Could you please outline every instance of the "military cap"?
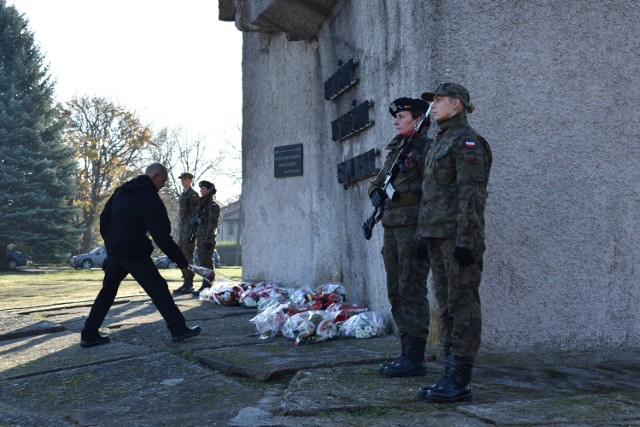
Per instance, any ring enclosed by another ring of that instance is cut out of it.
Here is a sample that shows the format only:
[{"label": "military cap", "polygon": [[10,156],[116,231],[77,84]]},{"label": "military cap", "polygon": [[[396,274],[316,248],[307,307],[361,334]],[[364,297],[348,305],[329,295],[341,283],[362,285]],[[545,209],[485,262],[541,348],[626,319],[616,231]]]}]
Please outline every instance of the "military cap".
[{"label": "military cap", "polygon": [[398,112],[406,111],[415,112],[424,112],[428,110],[429,104],[421,99],[417,99],[402,97],[395,100],[390,104],[389,109],[390,114],[395,117]]},{"label": "military cap", "polygon": [[426,101],[433,101],[435,96],[448,96],[456,98],[460,100],[465,107],[469,108],[470,100],[470,96],[468,90],[464,87],[458,84],[452,83],[444,83],[439,85],[435,91],[431,92],[426,92],[421,95],[421,98]]},{"label": "military cap", "polygon": [[181,178],[186,178],[193,179],[194,177],[191,173],[185,172],[178,176],[178,178],[183,179]]}]

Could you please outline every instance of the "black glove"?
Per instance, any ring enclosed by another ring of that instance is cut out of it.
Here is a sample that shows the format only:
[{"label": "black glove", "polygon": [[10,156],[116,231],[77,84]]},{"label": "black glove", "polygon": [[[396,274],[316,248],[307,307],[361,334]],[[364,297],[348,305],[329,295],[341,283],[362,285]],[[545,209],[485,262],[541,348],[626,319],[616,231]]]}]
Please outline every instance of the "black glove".
[{"label": "black glove", "polygon": [[460,266],[468,266],[474,262],[475,260],[470,249],[466,248],[459,247],[455,247],[454,254],[454,258],[459,261]]},{"label": "black glove", "polygon": [[370,197],[371,202],[374,207],[378,207],[384,200],[385,195],[384,194],[383,190],[380,188],[376,188],[371,192]]}]

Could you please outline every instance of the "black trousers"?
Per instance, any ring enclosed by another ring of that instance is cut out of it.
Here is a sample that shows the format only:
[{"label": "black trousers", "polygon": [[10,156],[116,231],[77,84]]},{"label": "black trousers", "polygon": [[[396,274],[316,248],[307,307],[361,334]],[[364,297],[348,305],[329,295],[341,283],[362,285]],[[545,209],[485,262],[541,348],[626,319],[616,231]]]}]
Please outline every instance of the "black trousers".
[{"label": "black trousers", "polygon": [[167,282],[161,275],[150,257],[146,259],[133,261],[123,260],[109,257],[105,260],[104,267],[105,274],[102,287],[93,304],[88,317],[85,322],[84,331],[97,331],[101,326],[116,297],[121,282],[129,273],[135,279],[148,295],[164,319],[169,329],[173,331],[179,331],[185,326],[186,322],[184,317],[174,301],[169,291]]}]

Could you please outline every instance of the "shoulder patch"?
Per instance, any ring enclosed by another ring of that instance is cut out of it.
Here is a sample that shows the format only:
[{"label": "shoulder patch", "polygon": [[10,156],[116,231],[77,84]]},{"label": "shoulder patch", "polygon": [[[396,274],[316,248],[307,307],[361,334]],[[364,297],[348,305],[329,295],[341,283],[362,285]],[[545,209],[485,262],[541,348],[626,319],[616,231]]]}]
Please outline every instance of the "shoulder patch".
[{"label": "shoulder patch", "polygon": [[476,142],[471,140],[467,140],[465,143],[465,147],[468,149],[472,149],[476,148]]}]

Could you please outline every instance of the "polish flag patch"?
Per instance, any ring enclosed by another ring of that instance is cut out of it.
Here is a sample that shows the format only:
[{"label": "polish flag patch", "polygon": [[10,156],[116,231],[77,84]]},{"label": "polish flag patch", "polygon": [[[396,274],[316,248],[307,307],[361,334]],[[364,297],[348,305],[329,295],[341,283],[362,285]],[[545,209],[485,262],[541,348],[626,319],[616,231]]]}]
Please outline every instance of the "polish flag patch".
[{"label": "polish flag patch", "polygon": [[476,145],[475,141],[466,141],[465,144],[466,148],[469,149],[473,149],[477,146]]}]

